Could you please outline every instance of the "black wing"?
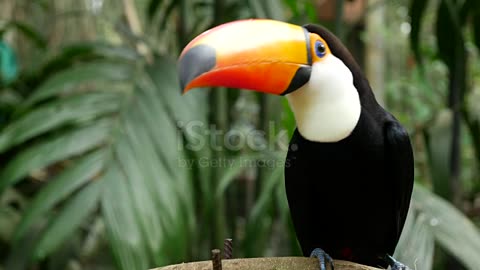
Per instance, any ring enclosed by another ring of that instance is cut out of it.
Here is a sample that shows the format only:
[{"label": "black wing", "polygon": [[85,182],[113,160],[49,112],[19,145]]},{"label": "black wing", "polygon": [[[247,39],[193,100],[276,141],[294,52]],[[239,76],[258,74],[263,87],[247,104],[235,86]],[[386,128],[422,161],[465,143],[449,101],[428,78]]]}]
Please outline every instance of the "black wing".
[{"label": "black wing", "polygon": [[387,169],[388,181],[392,181],[393,195],[395,214],[394,234],[391,239],[394,240],[391,247],[393,252],[399,240],[407,215],[410,203],[414,180],[414,166],[413,153],[409,137],[407,132],[392,115],[392,120],[386,123],[384,133],[385,131],[385,138]]}]

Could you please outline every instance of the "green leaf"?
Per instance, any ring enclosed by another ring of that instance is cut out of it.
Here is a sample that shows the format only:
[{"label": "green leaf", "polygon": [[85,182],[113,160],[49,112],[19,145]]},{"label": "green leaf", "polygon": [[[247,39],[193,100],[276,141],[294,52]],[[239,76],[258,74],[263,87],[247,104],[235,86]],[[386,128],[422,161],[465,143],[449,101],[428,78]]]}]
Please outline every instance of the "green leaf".
[{"label": "green leaf", "polygon": [[39,48],[44,49],[47,47],[47,43],[41,33],[34,30],[32,26],[30,26],[23,22],[17,21],[10,21],[8,26],[7,24],[7,28],[14,28],[24,35],[26,37],[32,41]]},{"label": "green leaf", "polygon": [[55,55],[54,60],[60,61],[64,61],[65,59],[72,58],[76,59],[81,58],[86,58],[94,56],[101,56],[108,59],[123,60],[129,60],[134,61],[140,59],[140,55],[135,50],[125,46],[119,46],[113,45],[109,43],[99,42],[78,42],[61,49],[61,54]]},{"label": "green leaf", "polygon": [[[104,218],[109,244],[116,262],[119,269],[124,270],[141,270],[148,269],[148,254],[140,227],[137,224],[137,217],[136,212],[133,207],[133,201],[131,197],[131,193],[127,184],[127,180],[121,172],[120,167],[113,164],[101,180],[106,185],[103,191],[101,203],[102,203],[102,213]],[[163,238],[157,238],[156,241],[162,242]]]},{"label": "green leaf", "polygon": [[191,123],[193,121],[199,121],[205,123],[207,123],[208,104],[206,91],[192,91],[187,94],[182,96],[179,84],[177,79],[178,75],[176,71],[176,63],[170,58],[166,57],[156,58],[155,64],[147,70],[150,80],[154,84],[151,88],[160,89],[162,90],[158,93],[165,108],[167,108],[168,115],[176,121],[185,124]]},{"label": "green leaf", "polygon": [[219,198],[224,195],[225,192],[228,187],[246,168],[245,164],[251,164],[257,161],[262,155],[258,153],[254,153],[250,154],[245,154],[235,158],[229,160],[231,163],[227,166],[225,168],[221,177],[218,181],[218,185],[216,189],[215,196]]},{"label": "green leaf", "polygon": [[452,71],[456,68],[455,65],[455,57],[461,57],[456,54],[457,50],[457,46],[464,46],[463,35],[460,23],[458,19],[458,11],[455,6],[448,0],[442,0],[437,10],[436,30],[437,42],[438,50],[440,58],[448,65],[450,70]]},{"label": "green leaf", "polygon": [[281,1],[277,0],[267,0],[264,2],[266,13],[267,11],[268,17],[268,18],[276,20],[284,21],[285,19],[285,13],[284,11],[285,9]]},{"label": "green leaf", "polygon": [[62,134],[48,141],[37,144],[21,152],[8,163],[5,168],[0,174],[0,192],[7,186],[14,184],[33,170],[43,168],[48,165],[57,161],[63,160],[72,156],[84,153],[89,150],[105,142],[108,137],[110,125],[105,122],[98,122],[96,124]]},{"label": "green leaf", "polygon": [[302,11],[303,15],[302,15],[301,14],[299,23],[300,22],[304,23],[304,19],[302,19],[302,16],[304,16],[306,17],[309,22],[314,22],[318,20],[317,13],[317,7],[315,2],[313,1],[307,1],[302,9]]},{"label": "green leaf", "polygon": [[15,239],[18,240],[23,237],[25,232],[39,219],[44,216],[46,212],[51,210],[54,206],[69,196],[73,192],[90,180],[99,174],[104,164],[105,153],[97,151],[89,154],[76,161],[74,165],[68,168],[58,175],[55,179],[49,180],[50,181],[46,187],[41,189],[31,202],[23,214],[21,222],[19,223],[15,232]]},{"label": "green leaf", "polygon": [[462,5],[459,12],[459,18],[461,21],[462,28],[463,27],[470,17],[469,15],[474,15],[479,13],[480,11],[480,6],[479,1],[475,0],[465,0]]},{"label": "green leaf", "polygon": [[[172,176],[165,167],[168,163],[162,162],[158,153],[152,146],[157,137],[163,135],[164,142],[170,140],[164,132],[152,137],[145,125],[137,125],[150,116],[134,110],[129,113],[124,124],[125,134],[129,147],[118,147],[118,158],[119,162],[125,170],[125,174],[128,178],[135,210],[140,215],[137,219],[144,230],[144,234],[148,235],[147,242],[151,254],[161,254],[173,261],[184,260],[188,241],[188,227],[190,216],[182,213],[185,209],[185,205],[180,202],[185,202],[193,196],[191,188],[183,173],[179,173],[177,169]],[[161,245],[161,243],[154,240],[162,237],[167,238],[168,246]],[[190,206],[186,207],[192,210],[188,213],[193,214],[193,203],[190,199]],[[178,156],[178,152],[171,152],[172,158]],[[163,260],[158,259],[159,264],[166,261],[164,257]],[[132,106],[136,109],[142,107],[138,104],[140,106]],[[174,140],[176,135],[174,131],[172,135]]]},{"label": "green leaf", "polygon": [[293,17],[297,17],[300,14],[298,9],[297,2],[296,0],[284,0],[283,2],[288,6],[288,10],[293,13]]},{"label": "green leaf", "polygon": [[473,28],[474,34],[474,40],[477,47],[480,52],[480,12],[476,12],[472,17]]},{"label": "green leaf", "polygon": [[[37,72],[29,75],[24,80],[27,85],[37,86],[42,82],[57,72],[61,71],[74,65],[82,61],[97,59],[115,59],[116,61],[135,61],[140,59],[139,54],[134,49],[98,42],[78,42],[60,49],[59,53],[49,58],[37,68]],[[130,63],[134,66],[134,62]]]},{"label": "green leaf", "polygon": [[447,199],[451,198],[450,165],[452,130],[452,123],[453,115],[451,110],[447,109],[443,109],[438,112],[436,118],[424,132],[428,132],[429,139],[427,145],[427,153],[429,158],[430,172],[433,181],[432,182],[434,192],[444,198]]},{"label": "green leaf", "polygon": [[48,224],[48,228],[43,234],[35,248],[34,255],[35,259],[39,260],[44,258],[57,249],[63,242],[67,240],[70,236],[80,225],[86,221],[88,217],[96,207],[102,188],[102,183],[99,181],[93,181],[83,188],[72,198],[71,198],[61,210],[59,214]]},{"label": "green leaf", "polygon": [[413,269],[419,269],[428,270],[432,269],[435,243],[433,235],[428,224],[429,221],[427,217],[424,213],[418,213],[411,207],[405,223],[401,239],[400,240],[395,251],[395,258]]},{"label": "green leaf", "polygon": [[80,84],[87,83],[91,84],[99,81],[104,82],[121,82],[129,80],[133,75],[134,68],[133,67],[120,62],[95,61],[87,64],[78,65],[58,73],[51,77],[37,89],[35,91],[25,102],[21,107],[26,107],[54,95],[65,94],[75,90]]},{"label": "green leaf", "polygon": [[[180,143],[182,143],[181,133],[177,129],[175,120],[170,116],[161,96],[160,92],[165,91],[174,91],[177,89],[169,89],[167,82],[161,86],[164,88],[160,91],[154,84],[153,85],[147,76],[139,78],[137,93],[139,97],[138,100],[138,107],[150,135],[153,139],[152,146],[154,146],[158,153],[159,157],[165,164],[166,170],[170,173],[170,177],[175,177],[175,175],[179,173],[178,167],[179,161],[179,155],[181,150]],[[161,136],[162,140],[156,139]],[[162,125],[157,124],[162,122]],[[165,141],[169,142],[171,143],[165,143]],[[180,107],[178,111],[182,109]]]},{"label": "green leaf", "polygon": [[284,99],[282,101],[282,110],[283,108],[281,123],[282,121],[283,129],[284,127],[287,131],[289,139],[290,137],[291,139],[293,135],[296,128],[296,124],[295,117],[288,103],[288,100]]},{"label": "green leaf", "polygon": [[416,184],[413,191],[411,207],[403,233],[396,251],[400,259],[406,262],[412,267],[418,265],[419,269],[430,269],[421,267],[427,267],[431,266],[432,255],[431,237],[447,251],[469,269],[476,269],[480,262],[480,233],[478,229],[467,217],[448,202],[420,185]]},{"label": "green leaf", "polygon": [[[196,131],[182,133],[178,128],[178,121],[207,123],[207,94],[200,91],[181,97],[174,62],[165,58],[159,58],[153,66],[148,66],[147,72],[138,71],[132,83],[112,84],[113,90],[106,92],[90,89],[91,93],[82,93],[66,98],[62,96],[64,87],[61,83],[76,85],[87,81],[87,77],[95,76],[88,66],[84,78],[78,78],[68,72],[63,73],[64,79],[52,79],[43,86],[46,92],[56,89],[48,98],[52,100],[45,104],[33,101],[32,109],[8,128],[10,134],[3,144],[30,142],[26,150],[18,152],[1,172],[0,185],[6,186],[15,183],[32,170],[42,168],[54,162],[71,158],[74,165],[67,167],[33,199],[17,231],[17,235],[27,235],[53,209],[58,210],[59,217],[53,221],[52,226],[64,227],[61,235],[52,238],[54,228],[45,230],[35,256],[42,258],[55,250],[61,243],[64,236],[80,224],[80,217],[69,224],[69,210],[79,207],[75,201],[89,187],[84,184],[93,177],[102,182],[101,203],[101,213],[107,229],[108,242],[119,269],[143,269],[188,259],[190,255],[194,229],[200,223],[196,220],[195,189],[191,182],[192,172],[178,167],[178,161],[185,157],[186,149],[179,148],[187,134],[194,136]],[[57,103],[65,108],[66,112],[53,114],[44,113],[44,117],[34,119],[24,120]],[[95,107],[109,107],[114,114],[94,114]],[[95,95],[109,95],[113,95],[112,100],[100,98],[103,102],[95,104]],[[91,212],[84,208],[80,216],[85,217]],[[112,83],[122,78],[112,73]],[[13,135],[14,124],[18,135]],[[70,194],[75,194],[73,199],[67,199]]]},{"label": "green leaf", "polygon": [[4,193],[0,198],[0,241],[6,243],[11,242],[13,233],[17,225],[21,218],[21,212],[16,208],[18,207],[23,208],[25,204],[25,199],[22,194],[18,192],[14,189],[7,189]]},{"label": "green leaf", "polygon": [[[174,211],[175,209],[168,208],[163,204],[157,204],[158,199],[164,202],[172,202],[172,197],[175,193],[167,193],[172,190],[168,188],[163,190],[159,190],[152,185],[153,180],[162,181],[163,184],[167,183],[162,175],[152,175],[148,170],[153,169],[151,164],[152,160],[148,160],[148,153],[143,153],[139,156],[142,160],[138,160],[135,150],[141,151],[148,147],[148,142],[138,142],[140,138],[131,138],[139,135],[138,129],[132,134],[131,128],[132,121],[128,121],[126,128],[127,138],[120,139],[116,149],[116,156],[119,162],[119,166],[123,169],[125,176],[128,180],[127,184],[132,202],[132,208],[137,216],[136,219],[143,235],[146,236],[145,241],[151,251],[158,251],[161,243],[154,240],[160,238],[160,212],[168,221],[172,215],[168,210]],[[153,195],[158,193],[159,197]],[[160,208],[155,206],[161,206]]]},{"label": "green leaf", "polygon": [[156,13],[163,1],[161,0],[150,0],[150,1],[147,8],[147,18],[150,20],[152,20]]},{"label": "green leaf", "polygon": [[283,181],[283,173],[284,169],[283,166],[277,166],[269,170],[268,176],[264,180],[260,191],[259,196],[250,212],[246,229],[245,252],[247,257],[252,256],[259,253],[260,251],[265,249],[261,244],[265,245],[270,235],[269,231],[273,223],[273,215],[268,212],[272,211],[274,206],[274,197],[272,197],[277,187],[280,186]]},{"label": "green leaf", "polygon": [[477,255],[480,254],[480,233],[477,227],[462,213],[449,203],[424,188],[417,185],[414,191],[413,196],[416,204],[419,208],[428,218],[428,223],[433,234],[436,240],[443,248],[454,256],[464,265],[470,269],[476,269],[480,263],[480,257]]},{"label": "green leaf", "polygon": [[[174,123],[182,132],[178,132],[174,141],[169,144],[163,144],[162,148],[171,148],[165,153],[172,153],[174,147],[176,152],[179,148],[183,151],[184,144],[182,139],[186,138],[186,144],[185,148],[192,151],[189,161],[209,158],[211,155],[208,143],[208,130],[209,126],[207,117],[208,113],[208,96],[206,91],[194,91],[190,92],[186,95],[182,96],[177,79],[176,64],[171,58],[166,57],[156,58],[155,64],[147,70],[148,78],[139,82],[147,84],[141,88],[150,89],[161,89],[161,91],[156,90],[157,96],[156,100],[160,100],[162,105],[153,106],[153,110],[160,111],[159,108],[163,108],[164,112],[155,114],[162,119],[166,117],[170,118]],[[213,189],[209,184],[211,181],[211,169],[207,166],[195,166],[199,171],[197,176],[200,182],[200,188],[206,200],[211,199],[210,193]],[[165,129],[173,130],[175,127],[170,125],[169,121],[162,121],[165,125]],[[177,167],[182,160],[177,159],[173,161]]]},{"label": "green leaf", "polygon": [[415,57],[420,64],[422,64],[422,54],[420,51],[420,40],[419,40],[422,24],[424,18],[424,14],[429,1],[427,0],[412,0],[410,7],[409,12],[411,19],[411,25],[410,44],[411,48],[414,53]]},{"label": "green leaf", "polygon": [[270,174],[263,185],[259,196],[251,212],[250,217],[251,219],[255,220],[261,217],[266,206],[268,202],[272,200],[272,195],[274,191],[276,186],[278,186],[280,181],[283,181],[283,173],[284,169],[283,166],[277,166],[271,170]]},{"label": "green leaf", "polygon": [[49,103],[30,112],[21,118],[7,126],[0,134],[0,153],[25,141],[64,124],[70,123],[70,124],[95,118],[118,110],[122,100],[122,96],[114,92],[96,92],[94,93],[77,95],[70,98],[58,100],[54,102]]},{"label": "green leaf", "polygon": [[172,14],[174,14],[174,12],[173,12],[178,5],[180,3],[177,1],[171,1],[165,9],[163,16],[162,15],[159,24],[159,29],[164,30],[166,27],[168,21],[169,23],[169,19]]},{"label": "green leaf", "polygon": [[[169,58],[163,57],[156,60],[155,65],[148,69],[148,75],[147,79],[140,81],[146,85],[141,88],[148,89],[161,89],[161,91],[156,91],[157,97],[149,100],[160,100],[162,105],[151,106],[154,111],[160,111],[154,115],[162,119],[165,126],[161,129],[170,130],[181,129],[181,132],[176,132],[175,138],[172,143],[166,144],[159,141],[162,145],[161,147],[170,157],[165,157],[178,171],[178,167],[181,162],[191,162],[197,160],[209,158],[211,155],[208,140],[208,129],[209,127],[207,118],[208,112],[208,96],[206,91],[193,91],[182,97],[177,79],[176,64]],[[210,186],[211,180],[211,169],[207,166],[195,166],[198,172],[196,179],[198,179],[202,196],[206,200],[211,200],[211,193],[214,188]],[[171,158],[173,152],[180,150],[191,150],[191,156],[181,159],[173,159]],[[173,123],[165,120],[167,116]],[[186,139],[185,146],[183,141],[184,137]],[[146,93],[152,94],[152,90]]]},{"label": "green leaf", "polygon": [[262,2],[257,0],[248,0],[249,5],[252,12],[256,18],[268,18],[268,17],[262,5]]},{"label": "green leaf", "polygon": [[14,108],[16,108],[21,103],[23,98],[22,97],[19,93],[12,89],[5,89],[1,91],[0,92],[0,110],[8,110],[9,112],[13,112]]}]

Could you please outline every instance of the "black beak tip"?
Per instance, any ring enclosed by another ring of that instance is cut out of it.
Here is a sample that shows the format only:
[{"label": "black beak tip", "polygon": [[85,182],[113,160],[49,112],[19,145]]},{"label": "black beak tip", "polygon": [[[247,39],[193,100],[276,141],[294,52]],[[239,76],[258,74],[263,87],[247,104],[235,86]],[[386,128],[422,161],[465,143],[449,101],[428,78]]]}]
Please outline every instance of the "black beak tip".
[{"label": "black beak tip", "polygon": [[179,59],[178,72],[182,94],[188,84],[193,80],[202,74],[211,70],[215,67],[216,63],[216,54],[215,49],[207,45],[201,44],[194,47],[189,50]]}]

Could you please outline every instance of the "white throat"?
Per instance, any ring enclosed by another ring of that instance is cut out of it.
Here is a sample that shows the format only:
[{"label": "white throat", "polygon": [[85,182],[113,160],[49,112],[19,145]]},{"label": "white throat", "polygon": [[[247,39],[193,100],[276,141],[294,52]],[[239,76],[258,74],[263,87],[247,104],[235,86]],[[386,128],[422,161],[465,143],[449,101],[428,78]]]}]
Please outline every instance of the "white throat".
[{"label": "white throat", "polygon": [[349,136],[357,124],[361,113],[361,106],[358,93],[353,83],[353,77],[351,72],[340,59],[331,54],[327,54],[323,59],[312,66],[311,76],[309,82],[297,90],[286,96],[293,111],[300,134],[305,138],[311,141],[322,142],[337,142]]}]

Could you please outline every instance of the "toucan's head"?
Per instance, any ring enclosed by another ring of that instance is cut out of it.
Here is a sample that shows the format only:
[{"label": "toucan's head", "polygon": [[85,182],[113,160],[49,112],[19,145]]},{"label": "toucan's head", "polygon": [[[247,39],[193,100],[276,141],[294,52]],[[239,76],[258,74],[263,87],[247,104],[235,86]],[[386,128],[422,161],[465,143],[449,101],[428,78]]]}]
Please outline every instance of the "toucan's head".
[{"label": "toucan's head", "polygon": [[[221,25],[205,32],[190,42],[184,49],[179,59],[179,72],[181,87],[185,93],[194,87],[219,86],[248,89],[271,94],[286,95],[293,110],[300,133],[306,138],[315,141],[331,142],[340,140],[349,135],[355,126],[360,116],[360,101],[358,92],[354,85],[353,72],[350,67],[357,69],[356,63],[345,63],[340,59],[351,56],[343,45],[329,32],[322,28],[312,25],[303,27],[273,20],[254,19],[237,21]],[[337,52],[343,56],[338,58],[333,52]]]}]

